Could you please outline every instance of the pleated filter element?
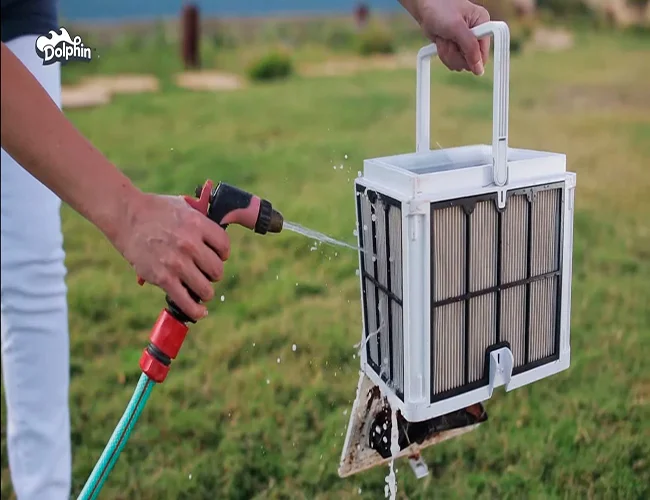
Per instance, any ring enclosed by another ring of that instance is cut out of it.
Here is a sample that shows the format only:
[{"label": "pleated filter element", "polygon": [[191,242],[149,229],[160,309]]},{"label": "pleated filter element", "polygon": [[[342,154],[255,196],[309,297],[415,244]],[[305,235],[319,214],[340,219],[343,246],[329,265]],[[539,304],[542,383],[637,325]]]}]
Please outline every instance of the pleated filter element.
[{"label": "pleated filter element", "polygon": [[465,392],[489,383],[488,359],[486,355],[492,348],[507,347],[513,353],[515,374],[558,360],[560,335],[559,281],[561,269],[560,250],[562,223],[561,207],[563,183],[508,192],[505,207],[499,211],[496,195],[464,198],[431,204],[431,246],[432,318],[431,339],[432,379],[431,396],[432,402]]}]

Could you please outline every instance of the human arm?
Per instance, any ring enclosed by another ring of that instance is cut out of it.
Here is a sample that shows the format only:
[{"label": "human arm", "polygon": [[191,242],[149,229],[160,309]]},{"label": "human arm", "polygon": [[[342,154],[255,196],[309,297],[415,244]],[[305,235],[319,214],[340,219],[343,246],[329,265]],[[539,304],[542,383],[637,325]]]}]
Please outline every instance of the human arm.
[{"label": "human arm", "polygon": [[482,75],[489,55],[490,39],[486,37],[478,41],[470,30],[474,27],[490,20],[490,15],[486,9],[467,0],[398,0],[402,5],[419,24],[427,37],[437,45],[439,58],[449,69],[457,71],[468,70],[477,75]]},{"label": "human arm", "polygon": [[223,229],[191,208],[179,197],[170,197],[143,193],[75,128],[23,64],[3,43],[1,47],[1,86],[0,111],[2,124],[0,136],[3,149],[24,168],[99,229],[145,280],[164,289],[183,311],[195,320],[205,315],[206,308],[192,300],[182,283],[187,284],[204,301],[210,300],[215,292],[203,272],[216,282],[223,276],[223,261],[227,259],[230,250],[228,238]]}]

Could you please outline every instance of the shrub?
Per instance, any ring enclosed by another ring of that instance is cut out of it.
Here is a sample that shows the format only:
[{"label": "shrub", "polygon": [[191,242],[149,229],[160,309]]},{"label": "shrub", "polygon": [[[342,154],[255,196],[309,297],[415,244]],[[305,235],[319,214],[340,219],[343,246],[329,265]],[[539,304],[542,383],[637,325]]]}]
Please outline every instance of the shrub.
[{"label": "shrub", "polygon": [[325,42],[328,47],[334,50],[342,50],[354,48],[354,45],[357,38],[355,33],[352,29],[342,26],[334,26],[325,33]]},{"label": "shrub", "polygon": [[266,81],[286,78],[293,73],[293,63],[291,57],[286,53],[278,51],[274,51],[267,54],[251,65],[248,72],[250,79],[257,81]]},{"label": "shrub", "polygon": [[363,32],[360,36],[359,43],[359,52],[365,56],[375,54],[390,54],[395,52],[394,40],[392,35],[384,29],[374,28]]}]

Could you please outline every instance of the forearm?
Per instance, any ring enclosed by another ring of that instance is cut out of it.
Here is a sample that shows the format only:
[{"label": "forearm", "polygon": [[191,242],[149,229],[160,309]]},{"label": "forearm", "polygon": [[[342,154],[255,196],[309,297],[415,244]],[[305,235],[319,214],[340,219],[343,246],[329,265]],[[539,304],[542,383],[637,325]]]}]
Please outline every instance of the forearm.
[{"label": "forearm", "polygon": [[421,19],[419,11],[417,4],[417,0],[398,0],[399,2],[415,20],[419,23],[421,23]]},{"label": "forearm", "polygon": [[1,143],[3,148],[21,165],[74,209],[95,225],[112,241],[119,229],[120,221],[128,216],[129,206],[140,196],[140,192],[123,173],[108,161],[90,142],[86,140],[64,115],[32,75],[3,43],[1,49]]}]

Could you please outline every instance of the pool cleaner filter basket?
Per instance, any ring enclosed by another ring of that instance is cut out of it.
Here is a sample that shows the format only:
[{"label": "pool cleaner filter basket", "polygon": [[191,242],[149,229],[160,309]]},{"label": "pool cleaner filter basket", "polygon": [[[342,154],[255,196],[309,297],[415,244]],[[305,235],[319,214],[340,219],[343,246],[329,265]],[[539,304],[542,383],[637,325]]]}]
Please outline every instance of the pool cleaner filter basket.
[{"label": "pool cleaner filter basket", "polygon": [[[344,477],[390,460],[391,408],[398,413],[400,455],[416,459],[423,448],[473,430],[488,418],[482,405],[499,385],[510,391],[568,369],[570,357],[570,298],[575,174],[566,171],[565,154],[508,148],[509,30],[504,22],[489,22],[472,29],[476,37],[493,36],[494,48],[493,136],[491,145],[471,145],[442,150],[430,150],[430,58],[436,54],[435,44],[420,49],[417,58],[416,152],[364,160],[364,173],[355,183],[358,234],[363,333],[359,385],[349,424],[338,474]],[[411,460],[417,475],[426,474],[426,464]]]}]

